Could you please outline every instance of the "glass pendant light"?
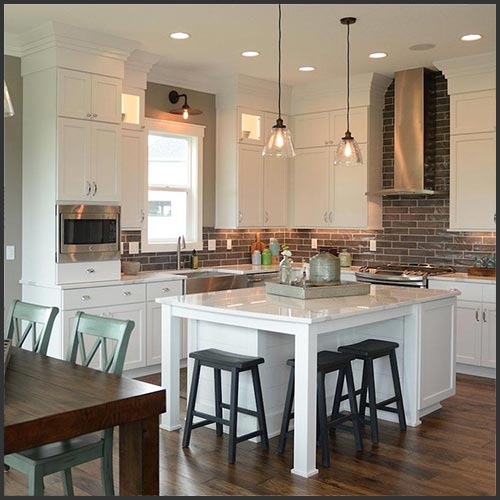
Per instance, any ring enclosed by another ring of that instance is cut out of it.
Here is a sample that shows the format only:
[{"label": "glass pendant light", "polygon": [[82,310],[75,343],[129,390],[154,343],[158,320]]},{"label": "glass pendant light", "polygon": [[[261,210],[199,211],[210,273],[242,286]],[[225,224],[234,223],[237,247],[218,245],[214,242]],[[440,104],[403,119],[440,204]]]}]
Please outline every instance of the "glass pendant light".
[{"label": "glass pendant light", "polygon": [[350,25],[356,23],[356,18],[350,17],[340,19],[341,24],[347,25],[347,129],[345,134],[342,138],[337,147],[334,163],[334,165],[349,166],[359,166],[363,163],[360,149],[358,143],[352,135],[349,129],[350,97],[350,41],[349,37],[350,33]]},{"label": "glass pendant light", "polygon": [[262,154],[263,156],[284,157],[295,157],[295,152],[291,135],[284,124],[281,115],[281,4],[278,4],[279,11],[278,34],[278,117],[266,142]]},{"label": "glass pendant light", "polygon": [[4,82],[4,118],[13,116],[14,114],[14,110],[6,84],[5,79]]}]

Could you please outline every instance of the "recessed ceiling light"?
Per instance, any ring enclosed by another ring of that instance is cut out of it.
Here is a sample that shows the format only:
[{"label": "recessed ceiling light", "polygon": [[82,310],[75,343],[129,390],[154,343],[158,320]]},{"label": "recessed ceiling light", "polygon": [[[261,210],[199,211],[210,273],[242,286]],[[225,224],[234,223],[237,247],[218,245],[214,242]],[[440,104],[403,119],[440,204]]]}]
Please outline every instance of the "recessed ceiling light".
[{"label": "recessed ceiling light", "polygon": [[299,71],[308,72],[313,71],[317,68],[310,66],[301,66],[303,67],[298,67]]},{"label": "recessed ceiling light", "polygon": [[375,59],[379,59],[387,57],[387,53],[383,52],[376,52],[369,54],[369,58]]},{"label": "recessed ceiling light", "polygon": [[255,57],[260,55],[261,54],[257,51],[243,51],[241,55],[245,57]]},{"label": "recessed ceiling light", "polygon": [[190,34],[185,32],[174,32],[170,34],[170,38],[178,40],[182,40],[190,38]]},{"label": "recessed ceiling light", "polygon": [[462,42],[463,41],[476,41],[481,39],[482,37],[482,35],[478,34],[468,34],[461,37]]},{"label": "recessed ceiling light", "polygon": [[429,43],[424,43],[420,44],[417,44],[409,47],[409,50],[418,51],[422,51],[429,50],[435,47],[435,44]]}]

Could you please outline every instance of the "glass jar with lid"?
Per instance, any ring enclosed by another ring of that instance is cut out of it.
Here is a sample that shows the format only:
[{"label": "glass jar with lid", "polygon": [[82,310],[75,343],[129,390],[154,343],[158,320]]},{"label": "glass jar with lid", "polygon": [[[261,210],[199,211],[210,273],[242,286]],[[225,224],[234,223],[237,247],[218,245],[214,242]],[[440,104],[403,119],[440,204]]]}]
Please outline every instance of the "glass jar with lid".
[{"label": "glass jar with lid", "polygon": [[314,283],[325,283],[332,284],[340,282],[340,261],[339,257],[335,256],[328,252],[321,252],[310,259],[309,271],[310,281]]},{"label": "glass jar with lid", "polygon": [[338,256],[340,260],[340,266],[343,267],[350,267],[352,262],[352,258],[351,254],[346,250],[348,249],[342,249]]}]

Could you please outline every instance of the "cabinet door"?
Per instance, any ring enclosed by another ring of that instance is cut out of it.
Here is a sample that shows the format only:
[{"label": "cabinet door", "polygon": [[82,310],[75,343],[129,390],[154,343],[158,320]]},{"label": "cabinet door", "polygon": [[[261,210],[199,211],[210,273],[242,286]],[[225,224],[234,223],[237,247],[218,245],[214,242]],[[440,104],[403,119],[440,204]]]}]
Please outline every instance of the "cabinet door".
[{"label": "cabinet door", "polygon": [[121,106],[122,84],[120,79],[97,75],[92,75],[92,117],[94,120],[119,124],[121,121]]},{"label": "cabinet door", "polygon": [[91,160],[92,170],[92,188],[91,199],[95,201],[116,202],[120,201],[120,138],[120,129],[119,125],[93,122],[92,125],[92,156]]},{"label": "cabinet door", "polygon": [[481,366],[487,367],[496,368],[496,303],[483,303],[482,318],[482,343]]},{"label": "cabinet door", "polygon": [[263,165],[262,148],[258,146],[240,145],[238,151],[238,227],[261,227],[263,224]]},{"label": "cabinet door", "polygon": [[[368,118],[367,107],[362,107],[358,108],[350,108],[350,131],[358,143],[365,143],[368,139]],[[330,144],[337,145],[345,134],[347,128],[346,115],[346,109],[341,109],[330,112]]]},{"label": "cabinet door", "polygon": [[450,135],[460,134],[486,132],[491,132],[496,130],[496,94],[495,90],[485,90],[485,91],[456,94],[450,96]]},{"label": "cabinet door", "polygon": [[287,208],[289,160],[285,158],[266,157],[264,160],[264,177],[263,184],[264,206],[264,227],[279,227],[287,225]]},{"label": "cabinet door", "polygon": [[146,366],[146,303],[137,303],[135,304],[121,305],[108,307],[107,311],[108,316],[116,319],[127,320],[134,320],[135,326],[131,333],[123,370],[128,370]]},{"label": "cabinet door", "polygon": [[146,135],[143,131],[122,130],[121,135],[121,198],[124,201],[121,206],[121,229],[142,229],[144,219],[143,196],[144,189],[143,178],[146,162]]},{"label": "cabinet door", "polygon": [[458,301],[457,305],[456,332],[457,337],[456,342],[457,362],[467,364],[479,366],[481,363],[481,302]]},{"label": "cabinet door", "polygon": [[264,112],[260,111],[243,108],[238,108],[238,141],[244,144],[257,145],[263,145],[268,133],[268,132],[264,130]]},{"label": "cabinet door", "polygon": [[292,219],[294,227],[302,227],[306,228],[317,227],[328,227],[328,220],[330,188],[330,173],[331,167],[329,163],[329,147],[297,150],[292,162],[292,186],[291,191],[293,199],[291,200],[292,210]]},{"label": "cabinet door", "polygon": [[62,69],[57,69],[57,92],[58,108],[57,112],[59,116],[82,119],[90,119],[92,110],[91,97],[91,74],[77,71]]},{"label": "cabinet door", "polygon": [[482,133],[450,136],[450,228],[458,230],[496,230],[496,133]]},{"label": "cabinet door", "polygon": [[363,165],[359,166],[349,167],[337,165],[333,166],[334,156],[335,152],[333,148],[330,149],[330,158],[329,162],[331,166],[333,175],[333,198],[331,201],[333,226],[337,228],[366,228],[368,223],[367,214],[368,216],[367,198],[366,194],[367,188],[367,174],[368,170],[367,159],[367,149],[366,144],[359,144],[363,160]]},{"label": "cabinet door", "polygon": [[80,120],[64,118],[58,118],[58,142],[57,146],[58,156],[57,181],[58,201],[86,201],[90,199],[91,187],[91,122]]},{"label": "cabinet door", "polygon": [[329,119],[329,112],[323,112],[319,113],[313,113],[295,116],[293,129],[295,133],[293,137],[295,148],[304,148],[325,146],[330,144]]}]

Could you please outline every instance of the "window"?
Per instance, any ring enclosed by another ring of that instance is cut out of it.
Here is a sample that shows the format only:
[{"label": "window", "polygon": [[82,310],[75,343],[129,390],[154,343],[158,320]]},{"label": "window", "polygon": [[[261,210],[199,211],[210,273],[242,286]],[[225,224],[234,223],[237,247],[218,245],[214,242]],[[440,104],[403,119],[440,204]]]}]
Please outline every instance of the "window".
[{"label": "window", "polygon": [[176,249],[178,236],[185,235],[187,249],[202,249],[202,158],[204,127],[196,125],[147,119],[148,145],[148,156],[146,182],[145,211],[147,215],[142,233],[142,248],[144,252],[171,251]]}]

